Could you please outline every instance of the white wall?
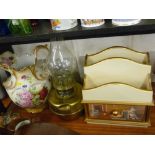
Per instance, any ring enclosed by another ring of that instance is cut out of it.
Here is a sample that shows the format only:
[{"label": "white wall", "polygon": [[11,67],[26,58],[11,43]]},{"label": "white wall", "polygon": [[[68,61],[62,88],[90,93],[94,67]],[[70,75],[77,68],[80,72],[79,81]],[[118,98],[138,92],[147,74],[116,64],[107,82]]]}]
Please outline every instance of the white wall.
[{"label": "white wall", "polygon": [[[86,54],[90,54],[95,53],[104,49],[111,46],[124,46],[137,50],[144,51],[148,51],[150,54],[150,58],[153,69],[154,71],[155,61],[155,34],[148,34],[144,35],[140,35],[124,36],[112,37],[98,38],[84,39],[69,41],[67,41],[68,46],[71,47],[73,44],[74,50],[72,50],[75,55],[77,59],[81,77],[83,77],[83,71],[82,67],[84,62],[84,59],[83,59]],[[37,44],[47,44],[45,43],[36,43],[34,44],[17,45],[13,45],[14,52],[18,55],[20,55],[23,53],[30,52],[31,54]],[[22,62],[24,66],[27,62],[25,61],[22,61]],[[50,47],[50,45],[48,42],[48,47]],[[154,80],[155,82],[155,77]]]}]

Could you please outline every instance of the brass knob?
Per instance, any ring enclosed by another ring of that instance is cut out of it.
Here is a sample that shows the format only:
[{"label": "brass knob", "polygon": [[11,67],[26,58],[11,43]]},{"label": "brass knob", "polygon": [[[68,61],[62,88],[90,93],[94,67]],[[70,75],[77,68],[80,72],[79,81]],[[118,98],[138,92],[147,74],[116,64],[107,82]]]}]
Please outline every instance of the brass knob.
[{"label": "brass knob", "polygon": [[112,115],[117,116],[119,113],[119,111],[115,110],[113,112],[112,110]]}]

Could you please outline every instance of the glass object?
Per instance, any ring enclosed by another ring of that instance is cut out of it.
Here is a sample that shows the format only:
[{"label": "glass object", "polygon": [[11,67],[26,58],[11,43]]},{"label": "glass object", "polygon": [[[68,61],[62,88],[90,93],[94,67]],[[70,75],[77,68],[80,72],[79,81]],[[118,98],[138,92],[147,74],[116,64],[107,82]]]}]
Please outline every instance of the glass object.
[{"label": "glass object", "polygon": [[49,69],[52,77],[53,83],[54,88],[49,96],[49,101],[51,109],[53,112],[65,119],[72,119],[79,115],[83,108],[82,107],[81,100],[82,96],[81,89],[81,85],[77,83],[75,79],[76,65],[76,60],[65,44],[65,42],[64,41],[60,41],[58,42],[53,42],[51,48],[51,55],[49,61]]},{"label": "glass object", "polygon": [[103,25],[105,23],[104,19],[81,19],[81,26],[84,27],[95,27]]},{"label": "glass object", "polygon": [[6,20],[2,20],[1,18],[0,23],[0,36],[4,36],[10,33],[10,32],[5,21]]},{"label": "glass object", "polygon": [[52,30],[66,30],[76,27],[78,24],[77,20],[75,19],[51,19],[50,22],[51,20]]},{"label": "glass object", "polygon": [[60,96],[65,97],[67,93],[66,94],[62,94],[65,93],[67,91],[68,91],[73,88],[74,84],[75,84],[75,80],[73,76],[76,68],[76,64],[75,60],[73,56],[68,50],[66,46],[65,46],[63,42],[59,42],[57,43],[53,43],[51,57],[51,59],[49,63],[49,69],[50,69],[53,80],[53,83],[55,90],[56,88]]},{"label": "glass object", "polygon": [[140,19],[112,19],[112,24],[119,26],[128,26],[137,24],[142,20]]},{"label": "glass object", "polygon": [[29,20],[27,19],[10,19],[8,20],[8,24],[9,30],[10,30],[12,34],[31,34],[32,32],[32,28]]}]

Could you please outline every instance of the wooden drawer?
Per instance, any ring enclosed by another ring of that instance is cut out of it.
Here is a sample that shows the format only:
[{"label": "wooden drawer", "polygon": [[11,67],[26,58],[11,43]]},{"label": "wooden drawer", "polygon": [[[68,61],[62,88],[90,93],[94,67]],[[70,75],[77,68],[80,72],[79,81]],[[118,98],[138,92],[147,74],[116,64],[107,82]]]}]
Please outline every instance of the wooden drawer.
[{"label": "wooden drawer", "polygon": [[143,127],[147,127],[151,125],[150,122],[149,118],[150,112],[150,107],[148,106],[143,106],[125,105],[116,105],[98,104],[84,104],[85,106],[85,111],[86,115],[85,120],[87,123],[96,124],[102,124],[111,125],[124,126]]},{"label": "wooden drawer", "polygon": [[146,119],[146,114],[147,106],[143,106],[125,105],[115,105],[97,104],[87,104],[88,113],[88,117],[91,118],[96,119],[113,120],[118,120],[135,121],[145,121]]}]

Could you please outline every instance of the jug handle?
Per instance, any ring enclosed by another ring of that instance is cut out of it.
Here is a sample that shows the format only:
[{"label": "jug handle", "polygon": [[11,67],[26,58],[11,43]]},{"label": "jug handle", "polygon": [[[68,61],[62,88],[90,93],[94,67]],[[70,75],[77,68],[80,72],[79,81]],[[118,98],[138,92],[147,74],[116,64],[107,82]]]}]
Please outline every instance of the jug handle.
[{"label": "jug handle", "polygon": [[[34,72],[35,76],[38,80],[44,80],[48,77],[46,76],[41,76],[43,75],[38,76],[36,70],[38,58],[38,54],[39,50],[44,49],[45,49],[47,53],[47,57],[46,60],[48,59],[49,51],[48,46],[47,48],[47,44],[43,45],[40,45],[36,46],[34,50],[35,60]],[[45,66],[46,64],[47,66],[47,61],[46,62]]]}]

